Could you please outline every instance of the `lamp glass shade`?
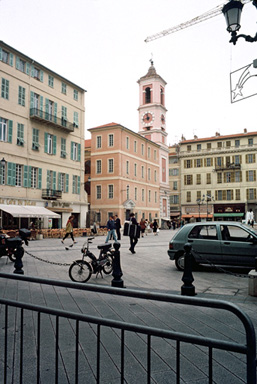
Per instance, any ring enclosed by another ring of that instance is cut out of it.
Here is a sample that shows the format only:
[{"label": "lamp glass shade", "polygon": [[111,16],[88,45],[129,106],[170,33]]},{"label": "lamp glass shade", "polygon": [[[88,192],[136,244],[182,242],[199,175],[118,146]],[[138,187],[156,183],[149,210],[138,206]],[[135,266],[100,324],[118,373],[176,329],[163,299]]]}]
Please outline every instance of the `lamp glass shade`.
[{"label": "lamp glass shade", "polygon": [[223,13],[225,17],[227,25],[227,30],[230,32],[234,32],[238,31],[241,27],[240,22],[241,18],[241,14],[243,6],[243,5],[240,1],[232,0],[229,3],[225,4],[222,10]]}]

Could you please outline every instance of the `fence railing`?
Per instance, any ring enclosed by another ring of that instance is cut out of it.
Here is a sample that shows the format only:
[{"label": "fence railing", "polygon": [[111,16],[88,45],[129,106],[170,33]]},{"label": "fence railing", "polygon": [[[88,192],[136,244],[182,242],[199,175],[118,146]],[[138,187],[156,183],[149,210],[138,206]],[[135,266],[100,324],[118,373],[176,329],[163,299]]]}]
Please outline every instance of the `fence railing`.
[{"label": "fence railing", "polygon": [[[158,302],[205,308],[220,309],[234,314],[241,322],[245,331],[245,341],[241,343],[192,334],[154,327],[63,310],[1,298],[0,303],[0,328],[2,332],[0,339],[2,345],[0,354],[0,383],[9,383],[8,376],[12,375],[14,382],[24,383],[29,382],[27,376],[29,374],[26,365],[28,361],[31,367],[30,355],[35,356],[33,361],[35,377],[33,383],[53,382],[53,378],[48,378],[51,372],[54,376],[55,383],[73,382],[77,384],[84,381],[100,383],[103,376],[101,371],[103,366],[110,375],[111,368],[107,364],[113,354],[108,352],[108,345],[113,344],[120,346],[115,350],[116,360],[112,358],[114,381],[117,382],[117,374],[121,383],[128,382],[126,378],[127,372],[125,354],[127,350],[126,341],[132,333],[145,336],[146,357],[144,361],[144,370],[147,383],[155,383],[152,374],[152,356],[154,352],[152,341],[156,338],[175,341],[175,366],[173,374],[176,378],[176,384],[180,383],[181,377],[181,347],[182,343],[205,347],[208,354],[208,370],[205,374],[211,384],[214,376],[213,357],[213,350],[226,351],[246,355],[246,377],[243,382],[250,384],[256,384],[256,339],[254,327],[249,317],[243,311],[233,304],[223,301],[197,298],[135,290],[109,287],[90,284],[84,284],[0,273],[0,278],[40,284],[44,286],[60,287],[110,295],[149,300]],[[43,364],[43,361],[50,359],[53,355],[54,366]],[[35,328],[28,333],[27,326],[30,318]],[[112,331],[112,338],[111,342],[106,333],[106,328]],[[31,343],[31,348],[27,347],[27,337]],[[65,352],[69,354],[67,364]],[[71,367],[72,374],[68,372],[68,366]],[[73,322],[67,327],[66,321]],[[81,354],[85,358],[81,364]],[[50,334],[54,335],[54,342],[53,342]],[[90,337],[93,331],[95,338]],[[21,310],[17,317],[17,309]],[[68,329],[72,329],[72,337]],[[17,345],[13,344],[14,337]],[[49,315],[47,322],[45,315]],[[50,328],[48,322],[52,322]],[[45,344],[49,340],[49,346]],[[97,328],[92,328],[93,324]],[[87,379],[83,376],[87,374]],[[12,364],[12,370],[9,369]],[[64,327],[64,331],[60,330]]]}]

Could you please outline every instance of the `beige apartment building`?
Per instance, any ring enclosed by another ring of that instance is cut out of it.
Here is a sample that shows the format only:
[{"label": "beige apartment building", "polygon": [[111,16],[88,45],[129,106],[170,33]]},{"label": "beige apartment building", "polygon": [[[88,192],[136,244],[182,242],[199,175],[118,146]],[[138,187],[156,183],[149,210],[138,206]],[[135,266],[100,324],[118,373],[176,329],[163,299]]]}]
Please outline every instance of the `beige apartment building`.
[{"label": "beige apartment building", "polygon": [[[31,206],[42,208],[40,216],[35,212],[33,219],[44,219],[43,228],[50,227],[60,228],[65,226],[68,216],[74,213],[76,226],[85,227],[87,208],[87,196],[84,190],[84,89],[73,83],[22,53],[0,41],[0,78],[1,84],[0,107],[0,158],[2,159],[0,167],[0,205],[1,225],[8,227],[26,226],[29,218],[24,207]],[[17,207],[17,214],[9,215],[8,210],[9,205]]]},{"label": "beige apartment building", "polygon": [[180,162],[179,153],[180,147],[176,144],[169,147],[169,174],[170,196],[170,219],[176,221],[180,219],[181,211],[181,198],[180,193],[181,189],[180,172]]},{"label": "beige apartment building", "polygon": [[193,215],[196,220],[242,220],[249,209],[253,209],[256,220],[257,214],[256,201],[257,203],[256,189],[257,153],[257,132],[249,132],[245,129],[243,134],[237,134],[220,136],[218,133],[213,137],[204,138],[200,139],[195,136],[193,140],[188,140],[182,139],[179,145],[180,149],[179,158],[180,158],[181,200],[181,215],[183,220],[188,221]]},{"label": "beige apartment building", "polygon": [[[89,157],[86,161],[90,161],[90,218],[96,222],[99,226],[105,226],[110,215],[116,214],[120,217],[122,225],[127,218],[128,220],[130,212],[134,212],[138,221],[145,217],[151,221],[155,218],[159,219],[160,213],[160,204],[159,195],[160,191],[159,174],[159,145],[124,127],[115,123],[111,123],[99,127],[88,129],[91,134],[90,151],[88,140],[85,144],[85,149]],[[88,179],[89,171],[85,176],[86,185],[88,186]]]}]

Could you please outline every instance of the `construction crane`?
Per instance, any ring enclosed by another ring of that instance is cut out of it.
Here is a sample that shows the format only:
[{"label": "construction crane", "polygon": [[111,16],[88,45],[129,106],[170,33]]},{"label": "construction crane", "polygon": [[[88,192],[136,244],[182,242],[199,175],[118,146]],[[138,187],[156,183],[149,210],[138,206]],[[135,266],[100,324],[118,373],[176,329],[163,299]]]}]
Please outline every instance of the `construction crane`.
[{"label": "construction crane", "polygon": [[[222,5],[217,6],[209,11],[206,12],[201,15],[194,18],[186,22],[180,24],[171,28],[167,29],[153,35],[147,37],[144,41],[147,43],[152,41],[156,39],[164,37],[168,35],[176,32],[194,25],[206,20],[214,17],[222,13],[222,10],[224,6],[224,4],[220,4]],[[248,3],[253,0],[241,0],[241,3],[244,4]]]}]

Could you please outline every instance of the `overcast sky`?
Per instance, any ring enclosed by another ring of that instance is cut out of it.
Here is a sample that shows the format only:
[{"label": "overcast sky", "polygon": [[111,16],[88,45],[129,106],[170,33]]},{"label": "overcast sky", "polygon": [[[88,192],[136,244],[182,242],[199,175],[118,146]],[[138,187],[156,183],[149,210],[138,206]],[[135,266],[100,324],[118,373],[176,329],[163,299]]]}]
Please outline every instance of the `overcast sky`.
[{"label": "overcast sky", "polygon": [[[156,71],[167,81],[166,94],[168,144],[178,142],[183,134],[186,138],[214,136],[216,131],[222,135],[243,132],[245,127],[250,131],[257,131],[256,112],[256,96],[231,104],[230,99],[230,73],[251,63],[257,56],[257,43],[250,43],[240,38],[236,46],[229,43],[230,35],[227,31],[223,14],[150,43],[144,43],[146,37],[191,19],[221,4],[223,0],[126,0],[0,0],[1,30],[1,40],[88,91],[85,96],[85,129],[112,122],[118,123],[138,133],[139,88],[137,80],[147,73],[152,55]],[[257,9],[250,3],[243,8],[240,33],[255,35],[257,28]],[[91,138],[86,130],[84,138]]]}]

